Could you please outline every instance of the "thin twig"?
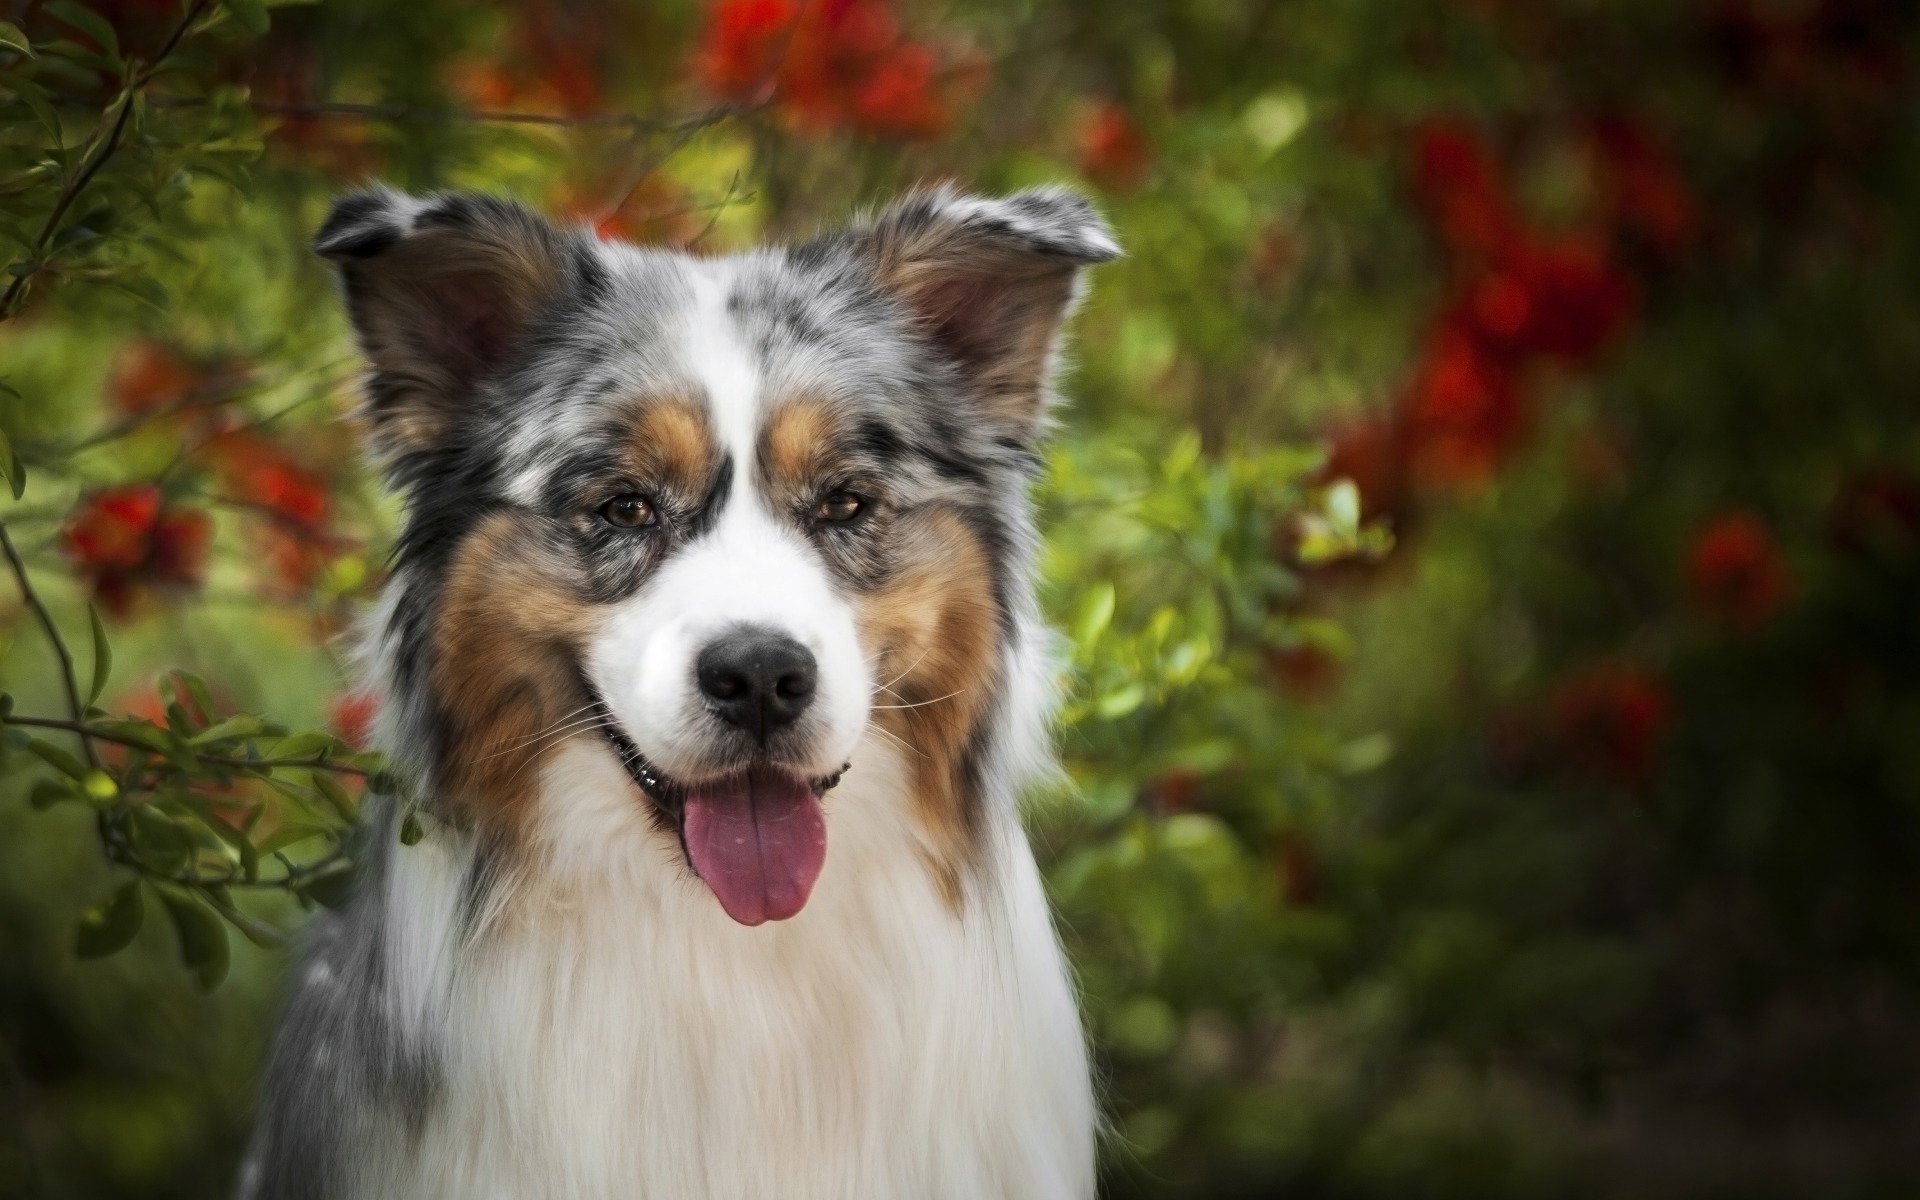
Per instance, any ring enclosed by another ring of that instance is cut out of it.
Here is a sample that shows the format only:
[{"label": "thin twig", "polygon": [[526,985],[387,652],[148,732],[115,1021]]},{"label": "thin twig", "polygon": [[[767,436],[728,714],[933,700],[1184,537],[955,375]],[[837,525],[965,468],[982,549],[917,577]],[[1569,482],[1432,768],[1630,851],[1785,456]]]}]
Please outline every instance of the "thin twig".
[{"label": "thin twig", "polygon": [[[719,109],[668,117],[648,116],[633,112],[576,116],[513,111],[448,108],[438,109],[396,104],[375,104],[344,102],[289,103],[255,102],[250,106],[255,113],[304,119],[335,117],[394,122],[423,121],[488,124],[512,124],[559,128],[623,128],[636,131],[667,131],[710,122]],[[170,99],[163,106],[185,106],[191,102]]]},{"label": "thin twig", "polygon": [[0,545],[11,567],[24,601],[33,612],[55,651],[61,667],[61,676],[74,720],[62,724],[77,733],[89,766],[98,767],[98,761],[88,735],[90,731],[82,724],[85,708],[80,698],[71,653],[47,609],[32,585],[25,566],[4,524],[0,521]]},{"label": "thin twig", "polygon": [[46,221],[31,247],[30,260],[36,264],[33,270],[15,276],[0,298],[0,321],[12,319],[14,306],[27,282],[39,272],[38,260],[57,233],[67,212],[118,149],[131,119],[136,95],[145,88],[191,27],[211,4],[212,0],[197,0],[159,50],[151,63],[143,65],[129,77],[116,100],[119,110],[106,137],[91,150],[83,167],[62,189]]},{"label": "thin twig", "polygon": [[[307,759],[253,759],[203,754],[195,751],[193,756],[201,762],[241,768],[288,768],[330,771],[367,778],[376,772],[325,758]],[[104,731],[80,721],[71,721],[54,718],[28,717],[8,714],[0,718],[0,724],[65,730],[81,734],[84,740],[88,738],[97,739],[154,753],[153,746],[141,740]]]}]

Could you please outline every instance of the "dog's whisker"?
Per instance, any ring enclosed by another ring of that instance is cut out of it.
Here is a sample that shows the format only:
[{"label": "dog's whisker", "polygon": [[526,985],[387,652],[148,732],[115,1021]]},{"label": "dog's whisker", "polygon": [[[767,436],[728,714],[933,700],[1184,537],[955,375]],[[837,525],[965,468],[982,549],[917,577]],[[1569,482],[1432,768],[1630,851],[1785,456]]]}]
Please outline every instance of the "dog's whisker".
[{"label": "dog's whisker", "polygon": [[552,724],[532,734],[524,736],[513,743],[491,753],[480,757],[475,761],[486,761],[524,748],[550,736],[573,731],[598,719],[597,714],[588,713],[583,717],[578,716],[592,705],[588,705],[576,710]]},{"label": "dog's whisker", "polygon": [[[610,728],[610,722],[605,719],[596,717],[591,723],[575,727],[567,731],[569,736],[599,728]],[[510,786],[518,781],[521,776],[531,767],[538,757],[530,755],[525,762],[521,763],[504,784]]]},{"label": "dog's whisker", "polygon": [[964,693],[964,688],[941,696],[919,702],[882,705],[878,704],[869,706],[875,710],[898,710],[922,707],[957,697]]},{"label": "dog's whisker", "polygon": [[876,690],[883,691],[891,690],[891,685],[899,682],[920,665],[931,651],[932,647],[928,646],[910,665],[884,684],[877,685]]},{"label": "dog's whisker", "polygon": [[903,749],[921,758],[926,758],[924,754],[901,738],[875,723],[868,727],[872,732],[876,732],[892,741]]}]

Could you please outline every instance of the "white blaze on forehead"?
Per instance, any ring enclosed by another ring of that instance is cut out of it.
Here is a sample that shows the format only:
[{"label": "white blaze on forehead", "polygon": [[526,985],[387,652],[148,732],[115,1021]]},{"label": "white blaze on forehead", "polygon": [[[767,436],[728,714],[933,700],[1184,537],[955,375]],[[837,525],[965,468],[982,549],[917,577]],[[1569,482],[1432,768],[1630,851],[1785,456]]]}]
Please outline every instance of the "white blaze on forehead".
[{"label": "white blaze on forehead", "polygon": [[727,303],[735,272],[733,263],[722,260],[690,262],[688,274],[694,298],[687,316],[687,362],[706,395],[717,439],[735,464],[734,491],[728,502],[729,508],[752,494],[746,482],[751,477],[761,398],[761,378]]},{"label": "white blaze on forehead", "polygon": [[853,609],[808,540],[770,512],[754,481],[765,381],[727,302],[737,271],[733,262],[688,262],[684,270],[692,298],[682,317],[681,359],[706,401],[715,438],[733,463],[732,487],[712,528],[674,551],[634,597],[615,606],[589,652],[589,672],[624,728],[647,757],[670,775],[698,777],[716,772],[708,753],[717,729],[695,682],[694,662],[705,645],[741,625],[763,626],[791,637],[813,653],[820,674],[814,702],[803,722],[812,727],[809,774],[833,774],[847,758],[866,727],[872,686],[858,640]]}]

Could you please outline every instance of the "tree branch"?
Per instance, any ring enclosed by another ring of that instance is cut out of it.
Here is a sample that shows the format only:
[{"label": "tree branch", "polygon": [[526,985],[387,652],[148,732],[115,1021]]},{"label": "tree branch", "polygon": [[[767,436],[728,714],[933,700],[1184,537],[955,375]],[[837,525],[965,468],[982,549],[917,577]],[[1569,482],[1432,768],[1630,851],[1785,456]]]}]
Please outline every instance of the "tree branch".
[{"label": "tree branch", "polygon": [[[98,767],[98,761],[88,735],[91,731],[82,723],[85,707],[80,698],[71,654],[49,612],[33,587],[24,564],[4,524],[0,521],[0,545],[10,565],[24,601],[35,616],[56,652],[61,669],[61,677],[73,717],[72,722],[63,722],[59,725],[77,733],[88,765]],[[25,723],[25,719],[8,716],[7,720]]]},{"label": "tree branch", "polygon": [[[202,762],[241,768],[284,768],[321,770],[367,778],[376,772],[326,758],[304,759],[250,759],[195,753],[195,758]],[[0,724],[64,730],[82,735],[83,740],[92,738],[151,752],[154,748],[146,742],[101,730],[77,720],[70,721],[54,718],[28,717],[8,714],[0,718]],[[0,537],[4,537],[4,530],[0,528]]]},{"label": "tree branch", "polygon": [[144,64],[129,76],[115,102],[118,111],[104,139],[94,142],[82,169],[64,185],[29,252],[33,269],[23,274],[16,274],[0,297],[0,322],[11,319],[27,282],[42,269],[38,261],[59,230],[61,223],[75,202],[119,148],[132,115],[135,99],[177,47],[189,29],[205,12],[213,0],[197,0],[159,50],[151,63]]}]

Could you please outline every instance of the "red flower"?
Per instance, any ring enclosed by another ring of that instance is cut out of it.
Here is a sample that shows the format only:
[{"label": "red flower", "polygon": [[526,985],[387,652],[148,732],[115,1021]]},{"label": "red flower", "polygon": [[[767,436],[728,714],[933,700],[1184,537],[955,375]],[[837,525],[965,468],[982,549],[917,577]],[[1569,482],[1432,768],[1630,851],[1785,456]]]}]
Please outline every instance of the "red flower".
[{"label": "red flower", "polygon": [[604,31],[596,29],[593,14],[567,11],[559,3],[523,8],[516,37],[519,48],[538,73],[539,82],[557,98],[565,112],[573,117],[591,114],[600,104],[601,87],[593,51]]},{"label": "red flower", "polygon": [[1269,670],[1276,685],[1283,691],[1302,699],[1318,701],[1330,698],[1339,690],[1344,672],[1344,663],[1328,650],[1316,645],[1301,645],[1286,649],[1270,651],[1267,657]]},{"label": "red flower", "polygon": [[370,692],[350,692],[337,697],[330,706],[328,723],[333,732],[347,745],[356,749],[365,748],[370,730],[379,708],[378,698]]},{"label": "red flower", "polygon": [[1584,361],[1608,344],[1625,327],[1636,301],[1631,279],[1612,261],[1604,246],[1594,241],[1573,237],[1536,247],[1522,258],[1520,269],[1533,298],[1524,336],[1528,349],[1570,362]]},{"label": "red flower", "polygon": [[1304,837],[1298,833],[1291,832],[1282,836],[1274,850],[1273,860],[1281,898],[1290,905],[1310,905],[1318,898],[1320,891],[1320,870],[1317,855]]},{"label": "red flower", "polygon": [[1152,162],[1151,149],[1125,110],[1110,102],[1101,104],[1087,118],[1081,134],[1080,157],[1082,173],[1108,190],[1125,191],[1137,187],[1146,177]]},{"label": "red flower", "polygon": [[938,137],[948,123],[947,103],[938,93],[936,59],[930,48],[903,38],[897,21],[885,0],[827,0],[802,4],[792,0],[718,0],[710,10],[708,26],[696,59],[698,76],[715,95],[746,104],[774,95],[784,111],[802,125],[820,130],[849,126],[880,136],[906,139]]},{"label": "red flower", "polygon": [[259,535],[263,558],[286,593],[297,595],[310,587],[338,548],[328,528],[333,502],[326,477],[294,461],[282,448],[247,430],[237,430],[214,438],[205,449],[235,500],[259,512],[267,521]]},{"label": "red flower", "polygon": [[704,44],[699,54],[697,71],[707,86],[719,96],[738,101],[757,99],[759,91],[772,86],[789,28],[796,15],[795,0],[724,0],[713,6]]},{"label": "red flower", "polygon": [[1689,552],[1688,573],[1693,596],[1700,607],[1719,622],[1739,629],[1753,629],[1767,622],[1786,601],[1791,581],[1787,566],[1767,526],[1752,513],[1730,512],[1713,519],[1695,535]]},{"label": "red flower", "polygon": [[1615,265],[1602,245],[1584,238],[1572,237],[1544,244],[1514,243],[1503,251],[1495,266],[1466,291],[1466,319],[1487,344],[1507,355],[1537,354],[1570,362],[1587,361],[1622,331],[1635,304],[1633,282]]},{"label": "red flower", "polygon": [[1883,468],[1866,471],[1847,482],[1830,510],[1827,522],[1829,537],[1838,548],[1858,557],[1872,557],[1892,553],[1910,553],[1920,546],[1920,480],[1901,471]]},{"label": "red flower", "polygon": [[1697,202],[1677,171],[1666,148],[1646,128],[1621,118],[1598,121],[1592,131],[1607,177],[1611,218],[1641,235],[1656,248],[1668,254],[1675,254],[1691,241],[1697,225]]},{"label": "red flower", "polygon": [[1192,771],[1175,770],[1148,785],[1147,790],[1153,804],[1163,813],[1172,813],[1192,810],[1196,807],[1201,781],[1201,777]]},{"label": "red flower", "polygon": [[905,139],[929,139],[938,136],[947,125],[946,107],[935,94],[935,57],[929,48],[915,44],[902,44],[880,61],[857,89],[850,104],[853,121],[873,133]]},{"label": "red flower", "polygon": [[1606,662],[1565,680],[1555,694],[1553,708],[1559,738],[1571,764],[1630,785],[1644,785],[1652,776],[1660,743],[1669,725],[1672,703],[1663,682],[1632,664]]},{"label": "red flower", "polygon": [[1375,415],[1332,431],[1328,463],[1319,474],[1326,480],[1350,479],[1360,491],[1364,519],[1385,517],[1397,521],[1405,515],[1409,491],[1407,439],[1399,420]]},{"label": "red flower", "polygon": [[1519,225],[1504,177],[1496,164],[1491,150],[1473,127],[1456,121],[1433,121],[1418,133],[1416,148],[1416,189],[1422,205],[1451,249],[1471,255],[1491,258],[1506,248],[1517,236]]},{"label": "red flower", "polygon": [[196,510],[168,508],[159,489],[149,484],[103,490],[85,498],[62,533],[62,549],[89,582],[96,599],[114,616],[128,615],[147,584],[197,586],[203,579],[212,525],[205,514]]},{"label": "red flower", "polygon": [[201,380],[198,372],[159,344],[139,339],[127,346],[118,357],[109,384],[110,401],[118,411],[129,416],[139,416],[180,403],[189,397]]},{"label": "red flower", "polygon": [[1525,394],[1515,386],[1511,365],[1495,353],[1458,320],[1445,322],[1429,343],[1406,400],[1405,413],[1415,468],[1422,477],[1441,486],[1474,486],[1483,482],[1522,439],[1531,421]]}]

